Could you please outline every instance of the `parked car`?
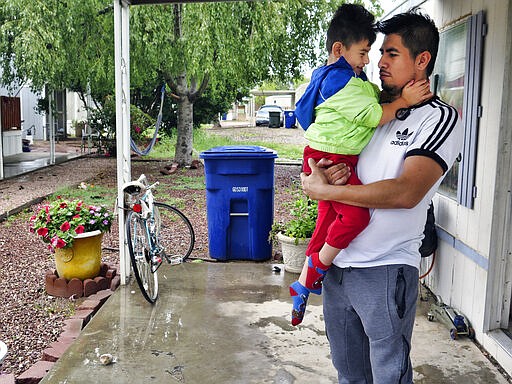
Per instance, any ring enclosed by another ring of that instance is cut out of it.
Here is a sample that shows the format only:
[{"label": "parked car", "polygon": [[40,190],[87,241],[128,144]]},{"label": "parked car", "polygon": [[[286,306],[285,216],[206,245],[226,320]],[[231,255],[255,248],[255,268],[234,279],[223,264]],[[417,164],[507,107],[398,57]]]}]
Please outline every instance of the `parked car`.
[{"label": "parked car", "polygon": [[259,108],[259,109],[256,114],[256,126],[260,126],[269,125],[269,112],[279,112],[280,114],[280,127],[284,126],[284,112],[282,108],[280,106],[276,105],[264,105]]}]

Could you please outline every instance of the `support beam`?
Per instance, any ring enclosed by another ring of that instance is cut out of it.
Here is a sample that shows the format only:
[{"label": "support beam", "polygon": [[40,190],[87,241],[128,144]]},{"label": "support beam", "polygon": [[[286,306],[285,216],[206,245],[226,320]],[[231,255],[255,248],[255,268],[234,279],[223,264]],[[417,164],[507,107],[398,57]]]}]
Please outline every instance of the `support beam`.
[{"label": "support beam", "polygon": [[117,195],[118,207],[119,239],[120,266],[121,284],[125,285],[130,274],[130,264],[124,230],[125,226],[125,213],[122,208],[124,204],[124,196],[122,186],[131,179],[130,143],[129,145],[130,133],[130,72],[129,49],[129,5],[123,1],[118,0],[114,0],[114,33],[115,55],[115,89],[116,111],[116,141],[117,163],[117,186],[118,190]]}]

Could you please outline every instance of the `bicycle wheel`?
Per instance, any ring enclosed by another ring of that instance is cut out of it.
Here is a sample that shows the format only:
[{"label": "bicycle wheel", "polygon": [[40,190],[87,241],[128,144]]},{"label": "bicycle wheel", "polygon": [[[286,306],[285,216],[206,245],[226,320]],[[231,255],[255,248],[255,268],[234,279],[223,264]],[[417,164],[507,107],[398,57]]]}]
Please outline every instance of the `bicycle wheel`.
[{"label": "bicycle wheel", "polygon": [[152,273],[152,265],[149,248],[149,244],[147,235],[145,223],[137,212],[130,211],[127,216],[126,223],[126,237],[133,270],[136,280],[144,297],[148,302],[153,303],[156,301],[158,294],[158,277],[156,271]]},{"label": "bicycle wheel", "polygon": [[182,262],[189,257],[193,249],[195,242],[195,236],[192,225],[186,216],[176,208],[164,203],[154,202],[155,212],[155,217],[157,241],[165,258],[173,264]]}]

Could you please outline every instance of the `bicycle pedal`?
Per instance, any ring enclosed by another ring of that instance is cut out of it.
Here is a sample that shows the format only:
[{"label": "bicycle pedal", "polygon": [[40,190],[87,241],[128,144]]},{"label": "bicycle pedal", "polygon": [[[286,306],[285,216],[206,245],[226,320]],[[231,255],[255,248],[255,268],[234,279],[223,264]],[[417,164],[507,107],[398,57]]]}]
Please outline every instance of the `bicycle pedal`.
[{"label": "bicycle pedal", "polygon": [[171,257],[170,259],[170,263],[171,265],[175,265],[183,263],[183,258],[181,257]]}]

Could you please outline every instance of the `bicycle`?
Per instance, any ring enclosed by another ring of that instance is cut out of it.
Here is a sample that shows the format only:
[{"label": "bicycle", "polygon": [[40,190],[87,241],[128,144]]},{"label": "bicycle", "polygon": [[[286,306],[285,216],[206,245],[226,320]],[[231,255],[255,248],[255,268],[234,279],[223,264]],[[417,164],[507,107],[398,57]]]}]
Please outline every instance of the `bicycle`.
[{"label": "bicycle", "polygon": [[146,177],[143,173],[137,180],[126,183],[122,188],[125,195],[125,206],[123,210],[127,211],[125,227],[126,239],[134,274],[139,287],[145,299],[154,304],[158,296],[158,278],[157,271],[164,259],[171,265],[182,263],[189,257],[193,249],[195,241],[195,236],[192,225],[186,216],[175,207],[161,202],[154,201],[153,191],[159,182],[149,185]]}]

